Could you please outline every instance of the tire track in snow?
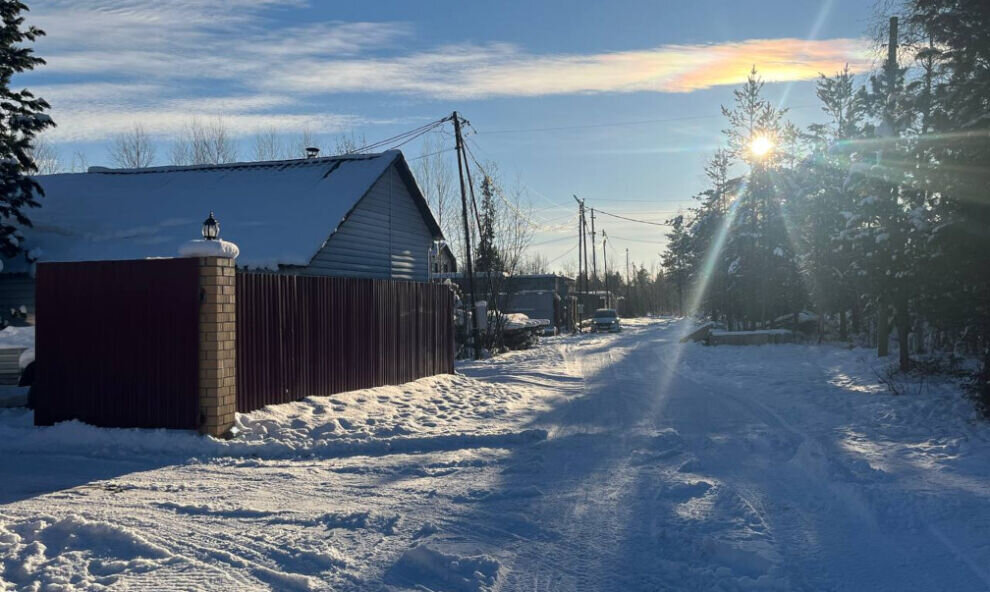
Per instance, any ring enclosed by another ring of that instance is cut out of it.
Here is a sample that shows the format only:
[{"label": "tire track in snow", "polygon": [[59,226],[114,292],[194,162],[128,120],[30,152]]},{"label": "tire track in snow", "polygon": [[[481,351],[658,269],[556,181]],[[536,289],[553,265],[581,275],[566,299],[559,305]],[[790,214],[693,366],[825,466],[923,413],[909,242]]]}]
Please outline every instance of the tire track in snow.
[{"label": "tire track in snow", "polygon": [[636,330],[620,335],[600,337],[566,349],[567,366],[578,369],[584,384],[583,394],[563,411],[552,416],[551,436],[543,448],[560,445],[551,464],[560,466],[552,478],[558,486],[542,500],[534,519],[540,523],[552,524],[558,529],[559,540],[541,545],[520,545],[514,549],[514,569],[506,584],[508,589],[519,589],[531,585],[536,590],[543,581],[547,589],[608,590],[627,589],[620,581],[632,574],[621,574],[626,560],[621,554],[631,538],[637,541],[649,536],[658,520],[652,515],[633,516],[634,509],[642,507],[635,498],[637,486],[646,467],[630,462],[639,442],[656,432],[655,416],[641,411],[650,407],[642,396],[653,384],[642,371],[649,366],[633,363],[645,353],[642,343],[630,348],[615,347],[617,340],[635,340]]},{"label": "tire track in snow", "polygon": [[[769,426],[791,434],[797,442],[792,455],[782,463],[778,463],[776,479],[782,481],[780,474],[801,473],[790,480],[797,483],[814,482],[815,487],[783,487],[784,491],[771,492],[740,484],[736,484],[737,491],[750,491],[742,499],[749,497],[776,500],[775,508],[779,508],[781,499],[789,501],[791,513],[798,508],[825,505],[829,510],[824,517],[820,511],[799,513],[803,516],[796,526],[783,526],[788,521],[787,512],[778,512],[775,517],[763,510],[764,523],[777,525],[784,531],[786,541],[780,541],[776,546],[783,556],[792,558],[787,563],[814,565],[816,559],[796,553],[800,551],[807,552],[804,534],[799,526],[801,522],[818,522],[835,536],[841,531],[855,533],[855,542],[865,549],[885,549],[887,555],[906,557],[915,554],[900,532],[893,533],[883,532],[886,525],[864,488],[876,485],[869,481],[861,485],[852,481],[842,480],[841,474],[856,475],[856,470],[831,451],[831,442],[797,427],[759,399],[755,393],[741,391],[739,387],[717,379],[717,388],[701,382],[690,373],[666,363],[667,371],[677,376],[678,380],[694,384],[693,390],[710,398],[732,402],[736,408]],[[988,577],[954,544],[945,537],[934,536],[941,547],[963,565],[984,584],[988,584]],[[897,563],[885,569],[871,563],[858,569],[863,572],[867,570],[895,574],[899,572]],[[927,573],[921,573],[920,578],[929,581],[927,590],[945,586],[946,582]],[[935,534],[935,530],[923,515],[913,513],[911,519],[919,521]],[[803,384],[825,383],[825,376],[804,378]],[[703,461],[701,467],[721,465],[709,456],[708,461]],[[851,554],[862,560],[872,555],[866,551]],[[729,471],[737,474],[735,479],[753,477],[742,471]],[[842,585],[829,575],[827,586]],[[806,499],[800,503],[787,494],[802,496]],[[800,582],[804,574],[791,571]],[[774,480],[769,478],[763,485],[772,487]],[[820,414],[822,410],[812,409],[809,414]],[[917,574],[910,584],[918,585]],[[756,512],[756,507],[750,502],[750,507]],[[836,480],[837,470],[841,478]],[[889,589],[901,589],[896,585]]]}]

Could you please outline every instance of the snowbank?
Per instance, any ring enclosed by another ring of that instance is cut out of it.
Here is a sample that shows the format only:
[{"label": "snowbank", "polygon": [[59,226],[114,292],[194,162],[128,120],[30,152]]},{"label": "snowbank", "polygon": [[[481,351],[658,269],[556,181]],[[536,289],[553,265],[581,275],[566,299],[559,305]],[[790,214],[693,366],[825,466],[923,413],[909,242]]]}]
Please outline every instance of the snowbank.
[{"label": "snowbank", "polygon": [[527,399],[517,391],[460,376],[441,375],[398,386],[356,391],[328,397],[311,397],[295,403],[269,406],[249,414],[237,414],[238,439],[226,441],[179,430],[151,429],[102,429],[76,421],[66,421],[51,427],[38,428],[33,425],[33,412],[25,409],[0,410],[0,452],[56,453],[69,450],[78,455],[115,458],[143,455],[163,456],[174,459],[232,457],[283,459],[305,457],[334,458],[463,449],[513,447],[546,439],[545,429],[512,429],[512,422],[499,421]]}]

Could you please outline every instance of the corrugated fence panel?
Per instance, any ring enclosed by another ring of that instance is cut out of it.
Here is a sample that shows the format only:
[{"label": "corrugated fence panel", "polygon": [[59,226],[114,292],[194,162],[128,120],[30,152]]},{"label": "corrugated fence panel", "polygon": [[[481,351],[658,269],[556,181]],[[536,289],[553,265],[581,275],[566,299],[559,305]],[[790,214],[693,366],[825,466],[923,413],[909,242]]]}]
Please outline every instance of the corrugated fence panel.
[{"label": "corrugated fence panel", "polygon": [[104,427],[158,427],[194,429],[198,428],[199,270],[197,258],[39,264],[37,272],[36,382],[34,389],[36,400],[35,422],[41,426],[73,418]]},{"label": "corrugated fence panel", "polygon": [[271,404],[290,402],[314,395],[325,396],[344,391],[405,382],[433,374],[453,372],[454,360],[453,296],[449,289],[441,285],[397,281],[237,272],[237,411],[246,412]]}]

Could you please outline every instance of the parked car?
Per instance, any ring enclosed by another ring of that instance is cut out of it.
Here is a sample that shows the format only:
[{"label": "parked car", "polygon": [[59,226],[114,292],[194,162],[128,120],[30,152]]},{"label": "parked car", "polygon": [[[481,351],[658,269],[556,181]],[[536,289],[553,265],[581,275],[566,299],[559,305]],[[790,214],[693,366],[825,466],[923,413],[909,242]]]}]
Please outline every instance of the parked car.
[{"label": "parked car", "polygon": [[621,325],[619,317],[615,309],[597,309],[592,317],[591,328],[593,332],[617,332],[621,331]]}]

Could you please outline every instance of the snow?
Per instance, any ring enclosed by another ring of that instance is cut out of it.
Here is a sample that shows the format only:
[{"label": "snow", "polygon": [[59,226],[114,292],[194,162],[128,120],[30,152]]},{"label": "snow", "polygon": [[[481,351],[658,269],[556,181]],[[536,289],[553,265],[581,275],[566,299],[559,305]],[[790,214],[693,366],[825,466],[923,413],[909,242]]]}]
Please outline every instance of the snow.
[{"label": "snow", "polygon": [[[23,370],[29,364],[35,360],[35,326],[8,326],[0,331],[0,348],[27,348],[20,354],[19,361],[19,368]],[[13,394],[20,396],[23,389],[19,389]],[[0,398],[4,398],[4,393],[0,392]]]},{"label": "snow", "polygon": [[0,348],[9,348],[18,347],[33,348],[35,341],[35,326],[8,326],[0,331]]},{"label": "snow", "polygon": [[711,332],[711,335],[721,336],[732,335],[788,335],[792,334],[792,331],[788,329],[760,329],[762,330],[734,331],[715,330]]},{"label": "snow", "polygon": [[741,259],[737,257],[737,258],[732,261],[729,266],[727,270],[727,275],[736,275],[738,272],[741,265]]},{"label": "snow", "polygon": [[235,259],[239,256],[240,251],[238,246],[231,242],[220,239],[213,240],[196,239],[187,242],[179,247],[179,255],[183,257],[221,257]]},{"label": "snow", "polygon": [[[34,228],[23,228],[25,249],[42,249],[41,261],[81,261],[175,256],[181,244],[200,236],[202,222],[212,209],[221,223],[223,238],[235,241],[241,247],[240,265],[271,268],[281,265],[307,265],[354,205],[394,161],[402,155],[398,150],[375,154],[210,166],[158,167],[143,169],[103,169],[93,172],[36,176],[45,191],[41,207],[30,213]],[[9,272],[27,271],[27,263],[21,257],[5,261]]]},{"label": "snow", "polygon": [[722,349],[678,341],[690,324],[672,319],[625,320],[625,333],[545,338],[537,348],[458,366],[459,374],[274,406],[236,418],[243,437],[228,442],[177,431],[100,429],[72,422],[36,429],[27,410],[0,411],[0,589],[57,589],[422,590],[984,590],[990,585],[990,463],[990,427],[952,380],[901,380],[902,395],[891,395],[883,384],[884,368],[869,350],[795,344]]},{"label": "snow", "polygon": [[532,319],[527,315],[523,313],[507,313],[503,316],[504,320],[503,329],[508,330],[535,329],[542,327],[546,327],[550,325],[549,319]]}]

